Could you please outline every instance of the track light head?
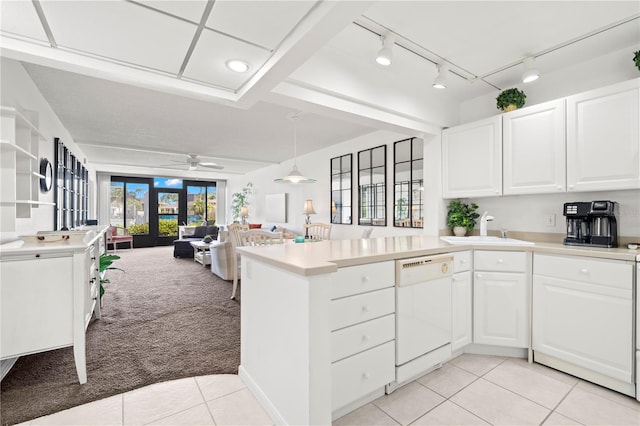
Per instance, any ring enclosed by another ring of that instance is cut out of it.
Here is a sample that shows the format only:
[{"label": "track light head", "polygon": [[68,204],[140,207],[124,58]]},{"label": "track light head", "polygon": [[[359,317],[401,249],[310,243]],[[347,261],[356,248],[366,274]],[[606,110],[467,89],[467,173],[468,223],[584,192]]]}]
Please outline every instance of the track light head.
[{"label": "track light head", "polygon": [[378,52],[376,58],[376,62],[381,65],[386,66],[391,65],[393,56],[392,48],[395,41],[395,39],[392,35],[389,34],[381,36],[382,44],[382,48]]},{"label": "track light head", "polygon": [[534,61],[534,57],[528,57],[523,60],[524,68],[525,68],[524,72],[522,76],[522,83],[528,83],[537,80],[539,77],[539,71],[535,68]]},{"label": "track light head", "polygon": [[437,89],[443,89],[447,88],[447,80],[448,66],[445,64],[437,64],[438,75],[434,80],[432,86]]}]

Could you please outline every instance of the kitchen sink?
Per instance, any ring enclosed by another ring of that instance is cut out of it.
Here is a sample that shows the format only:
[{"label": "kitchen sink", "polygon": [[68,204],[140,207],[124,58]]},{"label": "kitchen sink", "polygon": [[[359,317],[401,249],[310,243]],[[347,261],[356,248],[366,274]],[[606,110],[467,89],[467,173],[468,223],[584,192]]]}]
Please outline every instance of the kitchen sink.
[{"label": "kitchen sink", "polygon": [[527,241],[509,238],[504,238],[493,236],[467,236],[463,237],[453,236],[441,236],[440,239],[451,244],[485,244],[490,245],[531,246],[535,245],[535,243]]}]

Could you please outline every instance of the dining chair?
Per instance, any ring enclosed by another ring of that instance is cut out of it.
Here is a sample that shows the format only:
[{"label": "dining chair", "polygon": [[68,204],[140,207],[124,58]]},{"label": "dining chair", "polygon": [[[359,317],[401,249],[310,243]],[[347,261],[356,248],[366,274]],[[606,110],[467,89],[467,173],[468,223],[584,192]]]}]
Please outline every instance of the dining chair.
[{"label": "dining chair", "polygon": [[235,299],[237,287],[239,273],[238,272],[240,266],[240,262],[239,255],[236,249],[242,245],[242,241],[240,237],[240,233],[249,229],[248,225],[244,225],[239,223],[232,223],[227,227],[229,240],[231,243],[233,250],[233,254],[232,258],[233,264],[233,285],[231,299]]},{"label": "dining chair", "polygon": [[309,235],[309,238],[324,240],[330,239],[331,230],[332,224],[319,223],[314,223],[304,224],[305,236]]},{"label": "dining chair", "polygon": [[282,232],[274,232],[262,229],[249,229],[249,230],[240,232],[240,239],[243,246],[260,246],[276,244],[282,244],[284,241]]}]

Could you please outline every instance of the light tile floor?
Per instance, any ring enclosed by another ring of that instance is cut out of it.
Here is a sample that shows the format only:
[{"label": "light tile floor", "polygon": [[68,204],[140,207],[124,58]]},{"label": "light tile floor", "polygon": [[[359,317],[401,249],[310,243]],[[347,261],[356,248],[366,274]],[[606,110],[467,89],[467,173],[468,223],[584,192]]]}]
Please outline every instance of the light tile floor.
[{"label": "light tile floor", "polygon": [[[524,360],[492,356],[465,354],[452,360],[439,369],[334,421],[334,426],[351,425],[530,425],[640,425],[640,403],[634,399],[537,364],[529,364]],[[33,420],[24,424],[31,425],[264,425],[272,423],[268,416],[237,375],[212,375],[178,380],[156,384]]]}]

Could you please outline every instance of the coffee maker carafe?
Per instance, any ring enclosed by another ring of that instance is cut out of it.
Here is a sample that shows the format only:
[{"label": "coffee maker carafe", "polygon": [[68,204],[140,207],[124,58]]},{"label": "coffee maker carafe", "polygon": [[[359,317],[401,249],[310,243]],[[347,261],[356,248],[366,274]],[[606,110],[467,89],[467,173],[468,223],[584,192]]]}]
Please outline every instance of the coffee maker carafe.
[{"label": "coffee maker carafe", "polygon": [[582,245],[589,244],[590,238],[590,225],[589,214],[591,210],[591,202],[570,202],[572,203],[564,203],[563,214],[566,218],[567,235],[564,241],[564,245]]},{"label": "coffee maker carafe", "polygon": [[603,247],[617,247],[617,223],[615,213],[617,203],[610,201],[593,201],[589,215],[590,219],[591,237],[591,245]]}]

